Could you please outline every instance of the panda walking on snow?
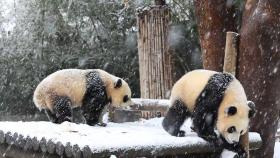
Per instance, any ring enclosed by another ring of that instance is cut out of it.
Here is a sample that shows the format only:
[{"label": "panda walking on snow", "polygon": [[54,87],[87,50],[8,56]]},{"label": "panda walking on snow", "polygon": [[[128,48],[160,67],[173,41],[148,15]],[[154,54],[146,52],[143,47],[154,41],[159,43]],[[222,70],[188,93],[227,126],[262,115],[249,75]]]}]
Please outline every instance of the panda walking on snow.
[{"label": "panda walking on snow", "polygon": [[34,93],[33,100],[35,104],[40,110],[44,109],[49,119],[50,120],[55,123],[61,123],[65,121],[72,122],[72,108],[77,107],[81,107],[82,113],[85,119],[87,124],[92,126],[98,123],[103,126],[107,125],[102,122],[102,112],[105,106],[109,103],[115,107],[122,107],[127,106],[131,104],[131,91],[128,85],[124,80],[99,69],[90,69],[86,70],[74,69],[64,69],[51,74],[42,81],[37,87]]},{"label": "panda walking on snow", "polygon": [[179,129],[187,118],[192,118],[193,124],[193,129],[198,135],[200,137],[216,145],[235,152],[241,157],[247,157],[247,154],[239,143],[239,139],[248,129],[249,119],[255,114],[255,106],[253,102],[247,100],[246,95],[242,86],[236,78],[230,74],[206,70],[195,70],[188,73],[176,82],[172,89],[170,100],[171,101],[171,105],[167,114],[162,123],[164,129],[170,134],[174,136],[184,136],[185,132]]}]

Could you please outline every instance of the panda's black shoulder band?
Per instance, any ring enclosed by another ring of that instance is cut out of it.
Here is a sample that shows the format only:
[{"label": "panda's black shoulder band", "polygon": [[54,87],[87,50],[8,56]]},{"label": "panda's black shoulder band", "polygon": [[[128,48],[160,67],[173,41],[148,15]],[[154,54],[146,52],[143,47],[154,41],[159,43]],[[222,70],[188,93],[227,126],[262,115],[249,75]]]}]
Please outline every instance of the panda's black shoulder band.
[{"label": "panda's black shoulder band", "polygon": [[82,112],[87,122],[87,124],[93,125],[97,123],[100,115],[105,106],[109,102],[108,99],[104,82],[102,80],[98,71],[93,70],[93,71],[88,72],[85,77],[86,77],[86,91],[83,99],[82,108],[81,106]]},{"label": "panda's black shoulder band", "polygon": [[204,135],[213,135],[214,133],[214,129],[218,114],[218,110],[224,96],[224,94],[230,83],[234,80],[233,76],[227,73],[217,73],[213,75],[212,75],[208,81],[208,82],[198,97],[196,101],[196,105],[194,109],[193,116],[193,123],[196,129],[200,129],[199,134]]}]

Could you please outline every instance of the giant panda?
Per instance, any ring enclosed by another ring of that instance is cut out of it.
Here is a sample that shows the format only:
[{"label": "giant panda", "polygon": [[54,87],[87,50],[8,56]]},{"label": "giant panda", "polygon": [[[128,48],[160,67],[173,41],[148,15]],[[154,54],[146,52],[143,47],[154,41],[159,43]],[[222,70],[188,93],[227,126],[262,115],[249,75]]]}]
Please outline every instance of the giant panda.
[{"label": "giant panda", "polygon": [[105,71],[98,69],[89,69],[85,70],[77,69],[64,69],[53,73],[48,76],[40,82],[34,92],[33,100],[37,108],[41,110],[44,109],[50,121],[57,123],[61,123],[65,121],[72,122],[72,108],[80,107],[87,124],[92,126],[97,124],[99,125],[106,126],[106,124],[102,122],[102,117],[103,111],[106,105],[110,103],[111,107],[125,107],[131,104],[131,91],[129,85],[122,79],[110,74]]},{"label": "giant panda", "polygon": [[174,85],[171,92],[170,103],[171,103],[168,111],[162,123],[164,129],[170,134],[174,136],[184,136],[185,132],[179,129],[187,118],[191,118],[193,123],[192,128],[199,136],[205,140],[210,142],[215,145],[218,145],[235,152],[246,157],[246,153],[239,143],[239,139],[248,129],[249,119],[255,114],[255,106],[253,102],[247,101],[247,97],[241,84],[234,76],[228,73],[224,73],[207,70],[196,70],[189,72],[179,79]]}]

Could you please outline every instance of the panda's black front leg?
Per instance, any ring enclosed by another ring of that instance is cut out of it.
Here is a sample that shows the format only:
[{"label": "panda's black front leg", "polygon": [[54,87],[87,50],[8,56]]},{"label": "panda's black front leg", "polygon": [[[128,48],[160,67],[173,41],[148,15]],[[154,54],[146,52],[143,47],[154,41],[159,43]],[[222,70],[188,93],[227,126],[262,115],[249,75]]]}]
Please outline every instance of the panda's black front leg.
[{"label": "panda's black front leg", "polygon": [[106,126],[106,124],[104,124],[101,122],[99,121],[101,120],[100,117],[102,117],[102,111],[103,111],[106,104],[106,100],[105,102],[104,98],[93,98],[89,100],[87,101],[89,102],[85,102],[83,106],[81,107],[82,113],[85,119],[87,124],[91,126],[97,125],[102,126]]},{"label": "panda's black front leg", "polygon": [[190,116],[190,113],[185,105],[182,101],[178,100],[177,99],[169,109],[164,119],[163,120],[162,125],[165,130],[170,134],[173,136],[178,136],[180,137],[185,136],[185,131],[180,130],[181,125],[183,124],[186,118]]},{"label": "panda's black front leg", "polygon": [[220,145],[222,141],[215,132],[214,129],[215,125],[215,115],[212,111],[208,112],[206,108],[204,107],[200,109],[194,111],[193,116],[193,126],[194,130],[198,135],[198,136],[211,143],[215,145],[215,146],[219,146],[219,143]]}]

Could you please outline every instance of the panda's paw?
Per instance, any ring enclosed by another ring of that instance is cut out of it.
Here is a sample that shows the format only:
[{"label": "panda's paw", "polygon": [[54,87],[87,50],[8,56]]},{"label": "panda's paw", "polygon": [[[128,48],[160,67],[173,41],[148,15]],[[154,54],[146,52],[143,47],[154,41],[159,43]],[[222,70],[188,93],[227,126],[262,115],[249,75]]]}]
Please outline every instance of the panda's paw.
[{"label": "panda's paw", "polygon": [[247,153],[246,152],[242,152],[237,155],[238,157],[236,158],[247,158]]},{"label": "panda's paw", "polygon": [[108,125],[106,123],[100,122],[101,123],[97,123],[97,125],[102,127],[106,127]]},{"label": "panda's paw", "polygon": [[239,158],[238,154],[235,154],[233,158]]},{"label": "panda's paw", "polygon": [[177,135],[177,137],[184,137],[185,135],[185,131],[181,130],[180,130]]},{"label": "panda's paw", "polygon": [[233,158],[247,158],[247,154],[235,154]]}]

